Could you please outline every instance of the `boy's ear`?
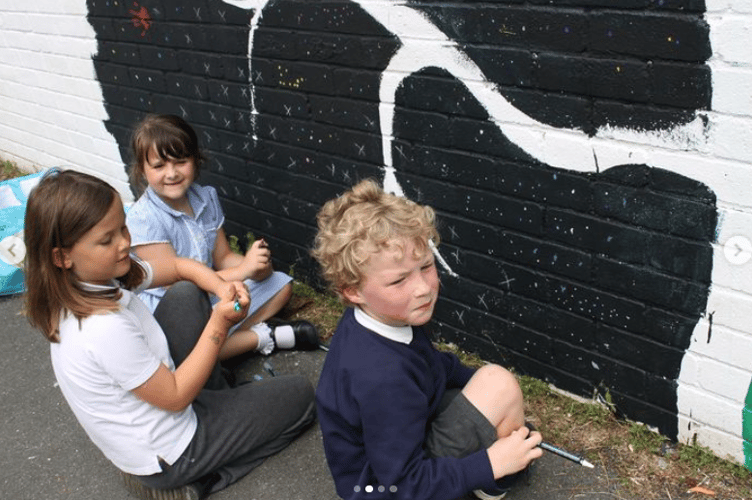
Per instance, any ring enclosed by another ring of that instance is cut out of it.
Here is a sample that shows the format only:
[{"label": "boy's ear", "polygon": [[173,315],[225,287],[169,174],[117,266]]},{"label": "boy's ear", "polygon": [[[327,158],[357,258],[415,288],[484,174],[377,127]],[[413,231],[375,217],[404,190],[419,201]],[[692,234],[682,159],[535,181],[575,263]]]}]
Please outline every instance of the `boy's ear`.
[{"label": "boy's ear", "polygon": [[348,301],[353,304],[362,304],[364,301],[357,287],[352,286],[342,289],[341,292],[344,298]]},{"label": "boy's ear", "polygon": [[56,247],[52,249],[52,259],[55,266],[61,268],[70,269],[72,266],[72,262],[69,257],[67,252],[63,249],[62,249]]}]

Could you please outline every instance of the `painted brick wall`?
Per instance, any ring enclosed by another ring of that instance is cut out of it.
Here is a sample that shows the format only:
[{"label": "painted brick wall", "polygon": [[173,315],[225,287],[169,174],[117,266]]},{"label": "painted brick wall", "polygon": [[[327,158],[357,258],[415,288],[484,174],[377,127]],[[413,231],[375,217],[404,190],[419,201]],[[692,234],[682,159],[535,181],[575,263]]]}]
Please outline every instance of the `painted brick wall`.
[{"label": "painted brick wall", "polygon": [[132,200],[125,169],[129,128],[146,112],[178,113],[193,123],[212,159],[200,180],[219,188],[230,234],[256,233],[273,242],[277,267],[316,284],[318,271],[308,255],[317,208],[360,178],[377,177],[390,189],[435,207],[440,213],[443,296],[436,315],[436,332],[468,349],[580,395],[609,394],[624,416],[652,425],[673,438],[696,441],[749,466],[751,449],[752,295],[752,91],[752,7],[744,0],[604,0],[452,2],[200,0],[170,1],[42,0],[29,5],[0,5],[0,155],[24,164],[65,165],[99,174]]}]

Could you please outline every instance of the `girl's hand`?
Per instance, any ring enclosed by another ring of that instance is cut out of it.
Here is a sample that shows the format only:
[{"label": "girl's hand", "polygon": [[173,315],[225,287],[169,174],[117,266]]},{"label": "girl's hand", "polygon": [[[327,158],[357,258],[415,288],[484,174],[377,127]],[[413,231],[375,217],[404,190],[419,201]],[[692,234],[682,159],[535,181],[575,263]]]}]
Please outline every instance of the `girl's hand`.
[{"label": "girl's hand", "polygon": [[531,432],[526,426],[522,426],[506,437],[498,439],[487,451],[495,479],[515,473],[523,469],[533,460],[542,456],[543,450],[538,446],[542,440],[541,434],[536,431]]},{"label": "girl's hand", "polygon": [[244,264],[247,270],[248,277],[257,281],[262,281],[272,274],[273,270],[271,260],[271,253],[264,239],[257,239],[252,245],[245,255],[244,260]]},{"label": "girl's hand", "polygon": [[251,301],[249,293],[245,285],[241,282],[226,282],[214,293],[220,298],[220,302],[215,305],[212,311],[212,318],[228,330],[234,325],[242,320],[246,317]]}]

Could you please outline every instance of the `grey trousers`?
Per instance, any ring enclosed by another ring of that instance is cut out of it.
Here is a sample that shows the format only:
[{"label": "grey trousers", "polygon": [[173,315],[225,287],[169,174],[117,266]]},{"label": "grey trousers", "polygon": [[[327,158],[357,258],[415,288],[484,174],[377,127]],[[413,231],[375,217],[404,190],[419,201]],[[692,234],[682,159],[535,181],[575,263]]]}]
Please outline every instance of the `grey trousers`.
[{"label": "grey trousers", "polygon": [[[280,376],[230,387],[217,363],[204,388],[192,404],[198,418],[198,428],[190,444],[175,463],[167,464],[162,460],[163,473],[138,477],[145,485],[154,488],[175,488],[214,475],[210,492],[216,492],[237,481],[263,462],[265,458],[282,450],[315,420],[314,390],[310,382],[303,376]],[[207,295],[190,282],[180,282],[170,287],[153,314],[166,335],[173,360],[177,367],[188,356],[201,334],[211,314],[211,305]]]}]

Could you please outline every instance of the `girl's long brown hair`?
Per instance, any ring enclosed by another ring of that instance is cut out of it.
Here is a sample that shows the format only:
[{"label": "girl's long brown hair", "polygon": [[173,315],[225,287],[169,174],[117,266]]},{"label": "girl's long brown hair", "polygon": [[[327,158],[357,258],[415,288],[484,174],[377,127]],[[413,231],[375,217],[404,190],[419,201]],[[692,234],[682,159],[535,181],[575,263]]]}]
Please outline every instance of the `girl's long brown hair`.
[{"label": "girl's long brown hair", "polygon": [[[103,292],[90,291],[83,289],[71,270],[56,266],[53,256],[55,249],[69,249],[107,214],[118,194],[109,184],[93,176],[75,171],[52,169],[43,176],[39,183],[30,193],[26,208],[24,236],[26,245],[25,278],[27,291],[25,295],[25,313],[30,323],[41,331],[52,342],[59,342],[58,325],[62,314],[73,314],[79,321],[97,311],[118,309],[119,288]],[[128,273],[119,279],[127,289],[136,286],[145,278],[145,271],[133,262]]]}]

